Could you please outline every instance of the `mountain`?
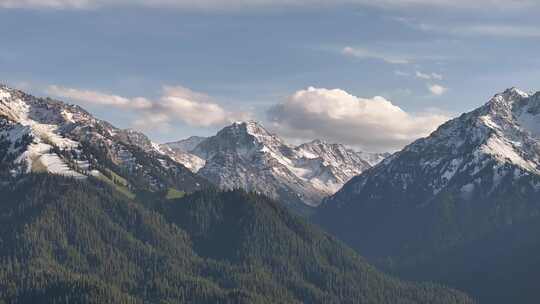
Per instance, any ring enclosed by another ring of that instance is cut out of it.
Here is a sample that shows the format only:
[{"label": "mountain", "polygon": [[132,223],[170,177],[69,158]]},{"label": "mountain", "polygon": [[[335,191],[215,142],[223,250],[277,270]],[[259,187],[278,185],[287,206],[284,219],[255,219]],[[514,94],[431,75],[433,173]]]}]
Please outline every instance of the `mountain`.
[{"label": "mountain", "polygon": [[240,191],[221,192],[209,189],[176,200],[145,202],[130,199],[106,184],[91,177],[84,180],[68,179],[60,176],[25,174],[17,181],[0,188],[0,262],[0,303],[257,303],[364,303],[373,304],[396,303],[411,304],[415,303],[468,304],[474,302],[462,293],[430,284],[406,283],[380,273],[352,250],[290,212],[281,205],[261,196]]},{"label": "mountain", "polygon": [[[407,277],[437,280],[470,292],[487,303],[504,303],[509,299],[521,299],[520,303],[534,303],[540,295],[536,288],[525,288],[532,277],[538,277],[540,270],[534,256],[539,254],[540,242],[536,241],[540,226],[526,223],[540,221],[540,93],[530,95],[513,88],[494,96],[487,104],[444,124],[429,136],[415,142],[349,182],[337,193],[326,201],[314,219],[334,234],[386,269]],[[514,272],[500,273],[502,263],[521,265],[519,276]],[[526,252],[532,248],[536,248],[536,252]],[[528,225],[532,230],[520,228]],[[529,263],[531,268],[522,267]],[[518,255],[522,260],[516,262]]]},{"label": "mountain", "polygon": [[27,172],[47,172],[82,179],[92,176],[108,180],[128,189],[136,186],[153,191],[160,191],[174,188],[179,191],[194,191],[208,184],[206,180],[195,175],[189,170],[163,153],[156,144],[152,143],[145,135],[135,131],[119,129],[104,121],[97,119],[80,107],[47,98],[38,98],[17,90],[0,85],[0,170],[0,179],[11,178]]},{"label": "mountain", "polygon": [[210,138],[192,138],[181,142],[163,145],[162,149],[169,155],[189,168],[194,168],[197,173],[224,189],[234,189],[238,188],[258,192],[287,203],[295,208],[316,207],[323,198],[334,193],[347,181],[383,159],[387,155],[356,152],[338,144],[331,144],[318,140],[295,147],[289,145],[277,136],[269,132],[257,122],[238,122],[226,127]]},{"label": "mountain", "polygon": [[192,151],[195,147],[205,140],[207,139],[207,137],[193,136],[190,137],[186,139],[174,142],[167,143],[162,145],[163,146],[170,148],[176,150],[174,151],[188,152]]},{"label": "mountain", "polygon": [[176,161],[182,164],[192,171],[192,172],[197,173],[205,164],[207,161],[189,152],[206,139],[205,137],[191,136],[189,138],[175,142],[172,142],[160,145],[160,149],[166,154]]}]

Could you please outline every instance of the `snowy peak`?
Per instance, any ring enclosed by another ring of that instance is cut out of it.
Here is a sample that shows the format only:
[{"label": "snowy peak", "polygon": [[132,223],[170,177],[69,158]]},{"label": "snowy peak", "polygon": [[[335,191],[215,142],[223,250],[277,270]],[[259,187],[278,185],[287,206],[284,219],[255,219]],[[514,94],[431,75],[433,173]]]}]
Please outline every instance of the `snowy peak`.
[{"label": "snowy peak", "polygon": [[348,148],[341,144],[335,143],[328,143],[320,139],[316,139],[311,142],[302,144],[295,148],[296,150],[303,154],[304,157],[311,158],[322,157],[325,161],[332,162],[333,159],[342,159],[359,162],[360,163],[365,162],[368,167],[376,165],[390,155],[389,153],[380,153],[358,152]]},{"label": "snowy peak", "polygon": [[227,153],[234,154],[244,159],[250,159],[253,155],[263,151],[281,154],[285,150],[291,150],[281,139],[267,131],[263,126],[253,121],[247,122],[236,122],[231,125],[226,127],[221,130],[214,136],[203,141],[190,152],[196,155],[203,159],[209,159],[218,154]]},{"label": "snowy peak", "polygon": [[0,92],[0,179],[14,177],[27,172],[45,172],[83,179],[91,175],[110,182],[118,176],[125,175],[124,187],[132,187],[126,179],[133,177],[133,181],[139,183],[139,186],[149,190],[163,190],[173,186],[179,190],[191,190],[197,187],[198,179],[187,169],[164,154],[158,146],[150,141],[144,134],[131,130],[119,129],[104,121],[95,118],[79,106],[72,105],[48,98],[38,98],[17,90],[1,85]]},{"label": "snowy peak", "polygon": [[351,181],[335,197],[356,193],[361,196],[388,197],[393,192],[394,197],[413,196],[415,201],[426,203],[440,193],[457,190],[458,194],[464,197],[487,196],[501,188],[519,184],[523,187],[540,190],[540,184],[535,179],[540,176],[540,93],[528,94],[513,88],[495,95],[489,102],[477,109],[445,123],[428,137],[418,140],[387,159],[380,165]]},{"label": "snowy peak", "polygon": [[207,138],[205,137],[196,136],[192,136],[186,139],[174,142],[167,143],[162,145],[175,150],[177,151],[186,152],[190,152],[199,144]]},{"label": "snowy peak", "polygon": [[382,160],[383,155],[356,152],[339,144],[331,144],[318,140],[295,147],[290,145],[255,121],[236,122],[222,129],[214,136],[202,140],[192,147],[186,149],[185,141],[163,145],[165,153],[199,174],[225,189],[241,188],[262,193],[290,204],[317,206],[323,198],[336,192],[347,181]]},{"label": "snowy peak", "polygon": [[470,257],[469,249],[475,241],[489,239],[505,230],[501,227],[531,227],[521,225],[538,218],[540,190],[540,140],[538,136],[540,128],[539,93],[531,95],[514,88],[495,95],[485,105],[445,123],[429,136],[416,141],[369,170],[354,178],[324,204],[317,217],[319,221],[325,228],[359,249],[371,251],[366,253],[380,260],[389,257],[401,264],[416,273],[423,263],[430,268],[436,268],[434,256],[447,258],[457,253],[459,257]]}]

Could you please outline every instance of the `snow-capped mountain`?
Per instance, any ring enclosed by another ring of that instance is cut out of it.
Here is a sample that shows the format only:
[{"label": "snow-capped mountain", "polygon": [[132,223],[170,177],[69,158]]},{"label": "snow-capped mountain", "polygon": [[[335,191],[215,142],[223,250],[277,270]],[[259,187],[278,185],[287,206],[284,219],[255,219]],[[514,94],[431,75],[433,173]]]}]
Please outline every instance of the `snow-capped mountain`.
[{"label": "snow-capped mountain", "polygon": [[183,166],[166,155],[143,134],[132,130],[119,129],[104,121],[97,119],[80,107],[47,98],[38,98],[0,84],[0,163],[3,177],[15,176],[27,172],[48,172],[83,179],[90,175],[100,178],[109,178],[113,180],[120,176],[126,179],[125,186],[131,187],[130,180],[134,183],[145,183],[137,186],[154,190],[164,190],[170,187],[181,188],[176,190],[196,190],[204,184],[204,180],[196,176]]},{"label": "snow-capped mountain", "polygon": [[202,142],[208,138],[206,137],[196,136],[192,136],[186,139],[174,142],[167,143],[162,145],[170,148],[174,150],[175,151],[187,152],[191,151],[198,145]]},{"label": "snow-capped mountain", "polygon": [[[487,195],[504,181],[514,183],[522,177],[540,174],[540,93],[530,95],[513,88],[495,96],[485,105],[476,110],[461,116],[444,124],[429,137],[419,140],[385,160],[382,164],[365,174],[356,178],[342,191],[359,193],[376,183],[381,187],[382,183],[374,182],[384,180],[385,185],[390,184],[396,193],[405,193],[414,192],[423,203],[447,188],[459,186],[460,193],[464,196],[470,196],[480,189],[483,195]],[[540,184],[529,184],[534,188],[539,188]],[[339,200],[341,192],[334,197]],[[511,176],[509,180],[504,179]]]},{"label": "snow-capped mountain", "polygon": [[162,151],[176,161],[182,164],[192,171],[192,172],[197,173],[205,165],[206,161],[198,156],[189,152],[195,148],[199,144],[206,139],[205,137],[191,136],[189,138],[175,142],[168,143],[160,145],[160,150]]},{"label": "snow-capped mountain", "polygon": [[[355,152],[339,144],[330,144],[318,140],[295,147],[290,146],[255,121],[235,123],[221,130],[215,136],[202,140],[192,149],[186,148],[185,141],[161,146],[163,150],[175,159],[183,163],[186,167],[195,168],[199,174],[225,189],[241,188],[262,193],[289,204],[317,206],[323,198],[336,192],[344,183],[384,158],[385,154],[375,154]],[[199,141],[192,138],[190,142]],[[197,158],[189,157],[193,154]]]},{"label": "snow-capped mountain", "polygon": [[496,95],[484,106],[445,123],[428,137],[417,141],[350,181],[324,204],[317,216],[317,220],[337,235],[369,256],[411,256],[415,253],[424,255],[477,237],[495,228],[525,220],[540,215],[540,99],[540,92],[531,95],[513,88]]}]

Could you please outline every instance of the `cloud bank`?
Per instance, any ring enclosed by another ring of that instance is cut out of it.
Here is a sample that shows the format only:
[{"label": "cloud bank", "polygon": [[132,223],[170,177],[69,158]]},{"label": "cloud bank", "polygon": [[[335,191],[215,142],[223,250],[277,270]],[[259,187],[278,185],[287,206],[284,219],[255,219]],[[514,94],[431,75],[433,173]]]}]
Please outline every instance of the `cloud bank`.
[{"label": "cloud bank", "polygon": [[376,1],[368,0],[335,0],[333,1],[319,0],[207,0],[0,0],[0,8],[27,8],[50,9],[92,9],[111,6],[132,6],[166,8],[172,8],[194,10],[232,10],[262,8],[289,7],[294,6],[304,7],[345,5],[343,4],[362,5],[380,7],[389,9],[398,8],[407,8],[411,6],[424,6],[454,8],[493,9],[520,9],[540,6],[536,0],[477,0],[473,1],[467,0],[380,0]]},{"label": "cloud bank", "polygon": [[236,120],[244,120],[250,117],[249,113],[227,111],[220,105],[211,101],[211,98],[204,94],[196,92],[181,86],[164,86],[162,89],[162,96],[156,100],[151,100],[144,97],[129,98],[97,91],[68,88],[53,85],[47,88],[46,93],[58,97],[69,99],[86,105],[103,106],[113,107],[119,109],[133,111],[141,117],[133,122],[134,127],[141,130],[152,128],[169,129],[171,124],[175,122],[181,122],[191,126],[200,127],[221,126]]},{"label": "cloud bank", "polygon": [[394,151],[417,139],[428,135],[441,124],[450,118],[445,115],[430,113],[416,114],[408,113],[382,97],[364,98],[356,97],[341,89],[327,89],[310,87],[306,89],[298,91],[281,103],[269,109],[268,114],[271,126],[276,132],[292,139],[301,139],[320,138],[333,141],[337,141],[369,151]]}]

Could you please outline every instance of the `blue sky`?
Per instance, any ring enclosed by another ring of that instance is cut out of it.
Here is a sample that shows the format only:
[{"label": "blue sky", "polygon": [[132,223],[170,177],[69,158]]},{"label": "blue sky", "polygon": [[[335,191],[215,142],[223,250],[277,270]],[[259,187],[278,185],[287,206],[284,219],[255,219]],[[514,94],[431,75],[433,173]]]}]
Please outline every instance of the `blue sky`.
[{"label": "blue sky", "polygon": [[81,104],[99,117],[122,127],[140,129],[159,142],[181,139],[190,135],[209,135],[234,120],[255,118],[293,143],[317,137],[371,151],[395,150],[418,137],[426,135],[444,120],[485,103],[494,94],[512,86],[528,91],[539,90],[540,68],[540,25],[537,17],[540,7],[537,1],[383,0],[376,5],[364,0],[337,0],[331,4],[316,0],[241,1],[191,0],[107,1],[77,0],[0,0],[0,81],[41,96],[50,95],[69,102]]}]

